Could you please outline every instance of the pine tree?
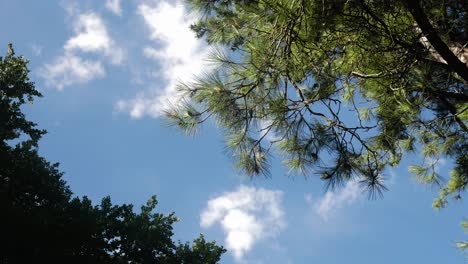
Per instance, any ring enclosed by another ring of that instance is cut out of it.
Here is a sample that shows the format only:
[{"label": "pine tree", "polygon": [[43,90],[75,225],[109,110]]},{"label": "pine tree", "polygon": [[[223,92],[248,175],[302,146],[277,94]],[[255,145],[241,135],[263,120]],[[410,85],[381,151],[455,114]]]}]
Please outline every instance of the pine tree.
[{"label": "pine tree", "polygon": [[[179,89],[184,94],[182,102],[167,111],[167,117],[189,134],[195,132],[198,126],[210,117],[214,118],[225,133],[227,145],[240,168],[250,176],[268,174],[270,156],[277,150],[281,153],[284,163],[293,170],[306,175],[318,174],[331,188],[353,179],[358,179],[371,196],[380,195],[386,189],[383,175],[386,168],[398,165],[405,154],[421,150],[424,156],[424,163],[408,168],[423,183],[434,184],[440,187],[440,197],[434,201],[434,206],[440,208],[446,205],[448,197],[460,198],[468,183],[468,91],[467,45],[468,39],[467,6],[463,0],[437,1],[394,1],[338,0],[330,1],[308,0],[188,0],[191,9],[200,14],[200,19],[191,27],[197,36],[205,39],[214,49],[209,59],[216,68],[197,78],[193,82],[180,84]],[[455,165],[446,184],[435,169],[436,162],[442,158],[453,160]]]}]

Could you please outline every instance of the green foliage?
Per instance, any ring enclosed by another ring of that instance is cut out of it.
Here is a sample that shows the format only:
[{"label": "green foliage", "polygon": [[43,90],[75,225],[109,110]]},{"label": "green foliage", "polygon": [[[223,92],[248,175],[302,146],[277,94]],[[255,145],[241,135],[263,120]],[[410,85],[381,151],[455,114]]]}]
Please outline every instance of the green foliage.
[{"label": "green foliage", "polygon": [[200,234],[200,237],[194,240],[192,246],[189,245],[189,243],[181,244],[178,245],[175,252],[175,256],[171,263],[178,264],[178,263],[193,264],[218,263],[221,256],[226,250],[212,242],[206,242],[204,236]]},{"label": "green foliage", "polygon": [[86,197],[73,199],[71,190],[62,178],[63,173],[58,170],[58,164],[52,164],[39,156],[37,146],[38,141],[45,131],[37,129],[35,124],[27,120],[21,110],[22,105],[40,95],[28,78],[27,60],[16,56],[10,44],[6,57],[0,59],[0,135],[0,209],[2,213],[0,220],[0,262],[5,263],[167,263],[172,264],[187,263],[218,263],[225,250],[213,242],[206,242],[202,235],[191,243],[177,243],[172,240],[172,225],[179,220],[171,213],[167,215],[155,212],[157,201],[155,196],[151,197],[145,205],[141,207],[140,213],[134,213],[132,205],[112,205],[110,197],[104,198],[99,205],[95,205]]},{"label": "green foliage", "polygon": [[29,71],[26,66],[28,62],[25,58],[16,56],[10,43],[6,56],[4,58],[0,57],[0,78],[1,82],[0,93],[0,124],[2,124],[0,128],[0,139],[2,143],[6,141],[15,139],[25,133],[30,139],[28,143],[36,145],[38,140],[46,131],[35,128],[36,124],[30,121],[26,120],[24,115],[21,111],[20,106],[28,102],[32,105],[34,97],[39,97],[42,95],[34,88],[34,83],[30,82],[28,75]]},{"label": "green foliage", "polygon": [[[468,99],[463,69],[441,60],[446,54],[439,54],[421,37],[428,28],[423,19],[430,17],[436,34],[445,41],[441,46],[462,47],[468,40],[464,24],[460,22],[468,10],[457,1],[427,1],[420,7],[407,1],[359,1],[219,0],[187,0],[190,7],[203,15],[192,27],[198,37],[204,37],[214,48],[210,59],[216,66],[215,70],[181,86],[186,95],[184,99],[191,107],[176,106],[167,115],[177,123],[190,116],[190,121],[185,121],[179,126],[192,129],[210,117],[214,117],[227,136],[227,143],[238,166],[248,174],[255,175],[268,173],[268,158],[273,145],[283,155],[285,164],[293,171],[306,175],[317,174],[331,187],[357,177],[373,196],[385,190],[383,171],[389,166],[397,166],[406,153],[421,149],[426,160],[424,167],[411,167],[410,171],[422,182],[439,185],[443,199],[449,195],[460,196],[467,183],[466,173],[467,169],[466,155],[468,147],[467,110]],[[446,186],[430,161],[442,158],[453,160],[456,164]],[[191,108],[198,109],[197,115],[190,114]]]},{"label": "green foliage", "polygon": [[[386,190],[383,172],[388,166],[397,166],[407,153],[421,151],[424,158],[423,164],[410,166],[409,170],[420,183],[438,186],[440,193],[433,205],[436,209],[446,207],[449,197],[460,200],[468,184],[468,68],[462,58],[468,54],[468,37],[466,23],[467,6],[460,1],[374,1],[358,0],[354,1],[244,0],[187,0],[192,9],[203,15],[191,28],[199,36],[215,47],[210,59],[217,67],[212,73],[201,76],[193,82],[181,85],[181,90],[185,92],[185,102],[198,109],[196,118],[180,125],[184,130],[187,124],[200,124],[209,117],[214,117],[227,136],[226,142],[239,168],[251,176],[268,173],[268,161],[271,149],[278,150],[291,171],[305,175],[316,174],[332,188],[357,177],[372,198]],[[453,160],[454,166],[447,180],[437,170],[437,162],[441,159]],[[168,116],[174,120],[184,119],[191,112],[176,106]]]}]

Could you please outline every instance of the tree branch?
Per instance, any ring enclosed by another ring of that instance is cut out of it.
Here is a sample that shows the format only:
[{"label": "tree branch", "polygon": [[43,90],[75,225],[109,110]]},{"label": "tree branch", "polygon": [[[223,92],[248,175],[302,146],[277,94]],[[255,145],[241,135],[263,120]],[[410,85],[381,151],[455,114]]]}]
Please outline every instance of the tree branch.
[{"label": "tree branch", "polygon": [[468,67],[462,62],[458,58],[448,47],[442,40],[433,27],[429,21],[426,15],[419,4],[420,0],[406,0],[405,2],[407,7],[409,11],[412,15],[422,32],[432,46],[440,55],[447,63],[449,67],[468,83]]},{"label": "tree branch", "polygon": [[364,78],[380,78],[384,76],[385,74],[383,72],[372,74],[366,74],[354,71],[352,71],[351,74],[357,77]]}]

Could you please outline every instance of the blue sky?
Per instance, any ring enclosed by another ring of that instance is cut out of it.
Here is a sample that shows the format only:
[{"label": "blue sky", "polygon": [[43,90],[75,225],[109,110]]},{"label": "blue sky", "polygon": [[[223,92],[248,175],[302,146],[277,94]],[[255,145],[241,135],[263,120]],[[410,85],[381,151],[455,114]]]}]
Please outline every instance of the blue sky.
[{"label": "blue sky", "polygon": [[[273,160],[272,177],[250,180],[236,171],[224,149],[222,136],[212,123],[206,123],[197,137],[188,137],[168,125],[160,113],[172,101],[178,101],[174,87],[178,81],[186,81],[209,68],[203,59],[210,50],[202,41],[196,40],[187,27],[194,18],[179,1],[122,0],[90,1],[52,1],[0,0],[0,50],[5,53],[8,42],[13,43],[16,51],[30,60],[31,77],[44,97],[24,109],[28,116],[49,132],[40,142],[40,151],[49,161],[58,161],[67,181],[76,195],[88,195],[95,203],[109,194],[115,203],[143,204],[153,193],[158,196],[160,212],[175,211],[181,222],[175,225],[175,239],[185,241],[204,233],[209,240],[216,240],[229,249],[221,263],[428,263],[465,263],[466,257],[455,249],[454,241],[464,236],[459,224],[468,211],[465,202],[451,202],[448,208],[438,212],[430,207],[437,190],[419,185],[408,175],[406,166],[420,161],[416,154],[404,160],[399,168],[388,171],[388,191],[382,200],[369,201],[354,182],[334,192],[324,192],[324,184],[311,175],[307,178],[289,175],[279,160]],[[439,165],[442,174],[448,174],[451,162],[442,160]]]}]

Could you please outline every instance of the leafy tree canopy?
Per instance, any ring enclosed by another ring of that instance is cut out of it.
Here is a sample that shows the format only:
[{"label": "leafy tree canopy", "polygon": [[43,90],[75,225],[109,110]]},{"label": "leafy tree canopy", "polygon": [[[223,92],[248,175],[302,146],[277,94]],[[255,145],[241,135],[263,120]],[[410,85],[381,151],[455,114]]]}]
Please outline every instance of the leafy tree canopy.
[{"label": "leafy tree canopy", "polygon": [[15,55],[10,44],[7,54],[4,58],[0,57],[0,208],[2,214],[0,218],[0,262],[5,263],[172,263],[217,263],[225,250],[213,242],[207,242],[202,235],[191,243],[177,243],[172,240],[172,225],[179,220],[171,213],[167,215],[155,212],[157,201],[154,195],[141,209],[139,213],[134,213],[132,205],[113,205],[109,197],[104,198],[99,205],[94,206],[88,198],[73,198],[71,190],[62,178],[63,173],[59,171],[58,164],[52,164],[38,155],[37,145],[38,141],[45,131],[37,129],[35,123],[28,121],[21,111],[21,106],[28,101],[32,104],[34,97],[42,96],[28,77],[27,59]]},{"label": "leafy tree canopy", "polygon": [[[181,84],[179,88],[184,95],[184,102],[167,111],[167,117],[190,134],[209,117],[213,117],[225,132],[227,144],[240,168],[250,175],[268,174],[269,157],[273,149],[278,149],[288,167],[305,175],[316,173],[332,187],[353,179],[359,179],[372,197],[385,189],[383,173],[386,167],[398,165],[406,153],[421,150],[425,158],[424,164],[410,167],[410,171],[422,182],[439,185],[441,191],[433,206],[444,207],[450,195],[458,199],[468,184],[468,121],[468,69],[466,65],[468,54],[467,43],[468,39],[467,6],[463,0],[430,1],[338,0],[331,1],[307,0],[188,0],[190,7],[202,16],[192,27],[198,37],[204,37],[214,48],[210,58],[215,68],[190,83]],[[435,170],[435,164],[439,158],[447,158],[454,161],[455,165],[446,184]]]}]

